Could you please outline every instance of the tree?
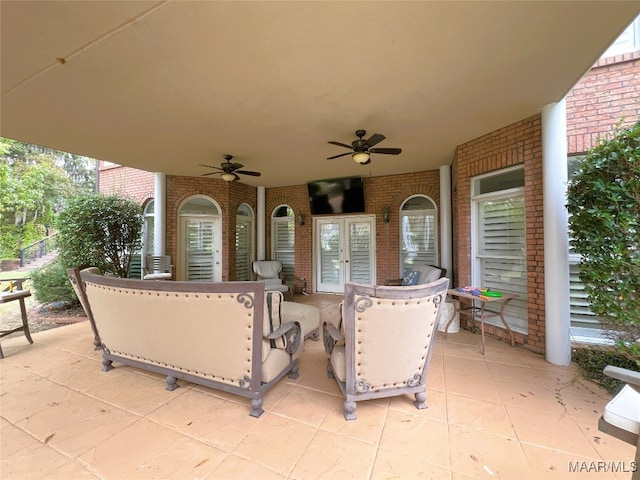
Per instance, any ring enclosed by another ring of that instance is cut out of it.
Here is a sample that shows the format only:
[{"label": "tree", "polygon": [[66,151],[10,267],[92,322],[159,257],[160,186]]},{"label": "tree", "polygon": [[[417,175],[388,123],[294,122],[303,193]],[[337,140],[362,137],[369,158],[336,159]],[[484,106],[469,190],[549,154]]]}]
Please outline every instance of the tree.
[{"label": "tree", "polygon": [[116,195],[84,194],[71,198],[58,216],[57,227],[59,232],[60,260],[65,267],[88,265],[95,266],[106,272],[110,272],[126,278],[132,255],[140,248],[143,217],[141,208],[134,200]]},{"label": "tree", "polygon": [[637,362],[640,368],[640,122],[629,128],[617,131],[613,138],[602,141],[588,153],[579,165],[579,170],[569,185],[567,206],[570,214],[571,242],[576,252],[581,255],[580,266],[580,278],[583,283],[594,313],[601,317],[603,326],[608,336],[614,339],[620,351]]}]

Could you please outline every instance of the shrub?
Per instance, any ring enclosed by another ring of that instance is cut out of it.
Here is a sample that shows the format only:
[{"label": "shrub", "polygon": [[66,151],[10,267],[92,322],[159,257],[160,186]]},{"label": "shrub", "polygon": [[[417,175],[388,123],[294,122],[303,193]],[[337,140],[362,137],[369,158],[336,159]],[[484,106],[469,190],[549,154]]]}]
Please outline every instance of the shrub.
[{"label": "shrub", "polygon": [[31,279],[35,297],[38,302],[43,303],[48,303],[56,301],[61,301],[73,305],[80,304],[73,288],[67,277],[66,270],[58,259],[50,264],[34,271]]},{"label": "shrub", "polygon": [[614,340],[620,353],[635,361],[640,369],[640,273],[640,122],[627,129],[617,131],[613,138],[604,141],[589,151],[579,165],[579,170],[569,185],[568,198],[569,221],[573,238],[571,242],[576,252],[581,255],[580,266],[580,277],[594,313],[602,319],[602,325],[606,335]]},{"label": "shrub", "polygon": [[59,236],[60,260],[65,267],[88,265],[99,267],[103,272],[110,272],[122,277],[127,277],[131,256],[140,248],[140,237],[142,226],[142,214],[141,207],[131,199],[115,195],[86,194],[71,198],[58,217],[57,224]]},{"label": "shrub", "polygon": [[572,352],[572,361],[576,363],[581,374],[585,378],[599,385],[612,394],[619,392],[626,383],[605,375],[603,371],[607,365],[611,365],[632,370],[635,370],[635,362],[619,352],[611,348],[588,346],[574,348]]}]

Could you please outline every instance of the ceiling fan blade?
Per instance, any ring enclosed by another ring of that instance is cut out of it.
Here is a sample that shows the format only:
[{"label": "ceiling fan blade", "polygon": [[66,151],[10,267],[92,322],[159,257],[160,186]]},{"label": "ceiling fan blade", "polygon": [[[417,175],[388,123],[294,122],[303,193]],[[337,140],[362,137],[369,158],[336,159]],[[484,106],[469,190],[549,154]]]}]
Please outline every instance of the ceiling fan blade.
[{"label": "ceiling fan blade", "polygon": [[220,174],[224,172],[211,172],[207,173],[201,174],[201,176],[206,176]]},{"label": "ceiling fan blade", "polygon": [[255,177],[261,176],[261,173],[259,172],[244,170],[235,170],[234,173],[235,173],[252,176],[257,176]]},{"label": "ceiling fan blade", "polygon": [[370,153],[387,154],[396,155],[400,154],[402,152],[401,148],[373,148],[368,150]]},{"label": "ceiling fan blade", "polygon": [[199,164],[199,166],[210,168],[213,168],[219,170],[223,170],[220,167],[214,166],[209,165]]},{"label": "ceiling fan blade", "polygon": [[222,169],[227,169],[231,171],[234,171],[244,167],[244,165],[239,163],[233,162],[235,163],[224,163],[220,165],[224,168]]},{"label": "ceiling fan blade", "polygon": [[371,136],[366,142],[366,144],[370,147],[372,147],[377,144],[384,140],[386,138],[384,135],[376,133]]},{"label": "ceiling fan blade", "polygon": [[351,155],[352,153],[353,152],[349,152],[345,153],[337,155],[331,157],[327,157],[327,160],[331,160],[334,159],[348,155]]},{"label": "ceiling fan blade", "polygon": [[342,147],[350,149],[352,149],[352,147],[353,146],[342,143],[334,141],[330,141],[327,143]]}]

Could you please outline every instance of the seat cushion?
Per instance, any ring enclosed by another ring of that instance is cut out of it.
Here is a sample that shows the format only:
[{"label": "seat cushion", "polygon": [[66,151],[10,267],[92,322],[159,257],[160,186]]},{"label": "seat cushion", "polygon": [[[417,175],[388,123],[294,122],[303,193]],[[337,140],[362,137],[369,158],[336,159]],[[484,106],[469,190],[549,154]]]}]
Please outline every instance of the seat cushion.
[{"label": "seat cushion", "polygon": [[302,331],[302,338],[306,337],[315,330],[319,328],[320,318],[319,309],[313,306],[286,301],[282,303],[282,308],[283,322],[286,323],[292,321],[296,321],[300,323]]},{"label": "seat cushion", "polygon": [[331,364],[333,372],[337,379],[341,382],[346,382],[346,364],[345,345],[336,345],[333,349],[330,359]]},{"label": "seat cushion", "polygon": [[640,434],[640,392],[635,391],[630,385],[625,385],[621,391],[605,406],[603,417],[606,422],[617,427],[635,434]]}]

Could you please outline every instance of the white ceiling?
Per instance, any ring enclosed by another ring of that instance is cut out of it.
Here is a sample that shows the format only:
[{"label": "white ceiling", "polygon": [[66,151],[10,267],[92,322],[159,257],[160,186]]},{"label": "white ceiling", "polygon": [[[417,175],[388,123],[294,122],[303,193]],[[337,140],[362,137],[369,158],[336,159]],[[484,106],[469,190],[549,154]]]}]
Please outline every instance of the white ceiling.
[{"label": "white ceiling", "polygon": [[[269,187],[301,184],[311,180],[350,175],[376,176],[427,170],[451,163],[455,146],[539,112],[544,105],[560,100],[640,12],[640,1],[519,1],[515,2],[395,1],[15,1],[1,0],[1,111],[0,135],[151,171],[197,176],[209,171],[198,164],[219,165],[229,153],[248,170],[262,171],[262,177],[242,177],[242,183]],[[388,137],[377,147],[402,147],[401,156],[374,155],[370,166],[356,165],[349,156],[329,161],[324,158],[347,151],[327,143],[329,139],[350,144],[359,128]]]}]

